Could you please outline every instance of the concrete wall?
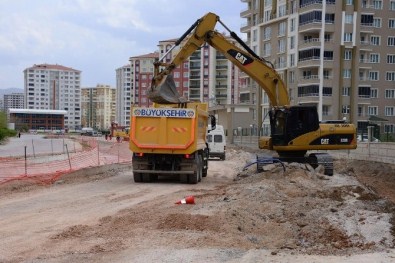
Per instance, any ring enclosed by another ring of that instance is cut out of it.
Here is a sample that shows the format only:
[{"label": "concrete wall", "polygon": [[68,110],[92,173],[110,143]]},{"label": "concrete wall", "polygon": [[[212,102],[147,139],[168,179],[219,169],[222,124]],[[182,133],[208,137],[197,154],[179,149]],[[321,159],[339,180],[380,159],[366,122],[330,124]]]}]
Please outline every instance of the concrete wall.
[{"label": "concrete wall", "polygon": [[[356,150],[349,150],[327,151],[335,158],[346,158],[350,159],[371,161],[395,164],[395,143],[387,143],[381,142],[377,143],[371,142],[359,142]],[[234,136],[233,140],[233,144],[237,145],[241,145],[257,149],[258,147],[258,136]]]}]

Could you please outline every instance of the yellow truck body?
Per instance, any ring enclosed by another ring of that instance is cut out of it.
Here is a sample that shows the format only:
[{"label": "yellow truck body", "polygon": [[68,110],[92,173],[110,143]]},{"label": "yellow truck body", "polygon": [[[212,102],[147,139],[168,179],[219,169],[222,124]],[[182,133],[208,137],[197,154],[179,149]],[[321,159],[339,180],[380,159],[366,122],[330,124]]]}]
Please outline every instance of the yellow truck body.
[{"label": "yellow truck body", "polygon": [[208,146],[206,141],[208,121],[209,117],[207,103],[190,102],[183,104],[154,104],[153,107],[133,107],[131,115],[131,123],[129,147],[133,154],[133,166],[134,178],[136,182],[143,182],[155,180],[158,176],[179,174],[181,182],[196,183],[206,176],[208,164]]}]

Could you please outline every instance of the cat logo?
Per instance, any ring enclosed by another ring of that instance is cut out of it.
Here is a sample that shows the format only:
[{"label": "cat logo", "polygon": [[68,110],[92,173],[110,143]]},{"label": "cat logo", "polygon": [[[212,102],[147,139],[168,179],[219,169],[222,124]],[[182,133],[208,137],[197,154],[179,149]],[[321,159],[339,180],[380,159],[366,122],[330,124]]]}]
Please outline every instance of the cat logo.
[{"label": "cat logo", "polygon": [[233,49],[229,49],[227,52],[227,53],[244,66],[248,66],[250,64],[254,61],[252,58],[247,55],[242,53],[237,50]]},{"label": "cat logo", "polygon": [[329,139],[325,138],[327,139],[321,139],[321,144],[324,145],[328,145],[329,143]]},{"label": "cat logo", "polygon": [[246,63],[247,58],[240,53],[237,53],[235,57],[240,63],[244,65],[245,61]]}]

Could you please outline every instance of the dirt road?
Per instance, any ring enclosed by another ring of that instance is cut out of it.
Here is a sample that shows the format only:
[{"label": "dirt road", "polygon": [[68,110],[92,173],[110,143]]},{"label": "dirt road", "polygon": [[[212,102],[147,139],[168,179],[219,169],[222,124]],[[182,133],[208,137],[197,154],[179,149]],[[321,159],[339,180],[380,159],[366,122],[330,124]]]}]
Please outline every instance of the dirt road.
[{"label": "dirt road", "polygon": [[[169,179],[147,184],[134,184],[130,165],[116,165],[85,170],[66,176],[53,185],[44,187],[22,183],[3,186],[0,190],[0,262],[254,262],[395,262],[394,239],[394,204],[389,200],[395,200],[394,190],[381,191],[375,182],[385,177],[389,185],[395,181],[391,176],[392,166],[381,168],[374,166],[369,172],[376,171],[374,180],[370,180],[366,169],[361,163],[340,161],[335,166],[337,173],[332,177],[326,177],[319,173],[294,164],[287,165],[285,173],[280,166],[266,172],[255,173],[254,168],[241,172],[241,168],[255,156],[244,149],[229,148],[226,161],[211,160],[208,176],[196,185],[181,184]],[[196,205],[177,205],[173,203],[189,195],[194,195]],[[365,176],[362,184],[357,181],[360,175]]]}]

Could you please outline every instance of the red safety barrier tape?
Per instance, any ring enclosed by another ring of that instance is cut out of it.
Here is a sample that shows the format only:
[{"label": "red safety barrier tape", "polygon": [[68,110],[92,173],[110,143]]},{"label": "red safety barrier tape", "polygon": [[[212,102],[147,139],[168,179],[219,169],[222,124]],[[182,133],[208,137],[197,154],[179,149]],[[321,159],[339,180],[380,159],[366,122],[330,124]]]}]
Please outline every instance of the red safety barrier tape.
[{"label": "red safety barrier tape", "polygon": [[82,151],[65,153],[52,155],[41,155],[35,158],[30,157],[26,159],[21,157],[15,158],[8,157],[6,158],[0,158],[0,184],[4,184],[12,181],[21,180],[30,180],[40,184],[51,184],[57,180],[63,175],[74,171],[89,167],[95,167],[110,164],[131,162],[132,158],[132,153],[128,148],[128,142],[100,141],[93,139],[82,138],[78,141],[82,146]]}]

